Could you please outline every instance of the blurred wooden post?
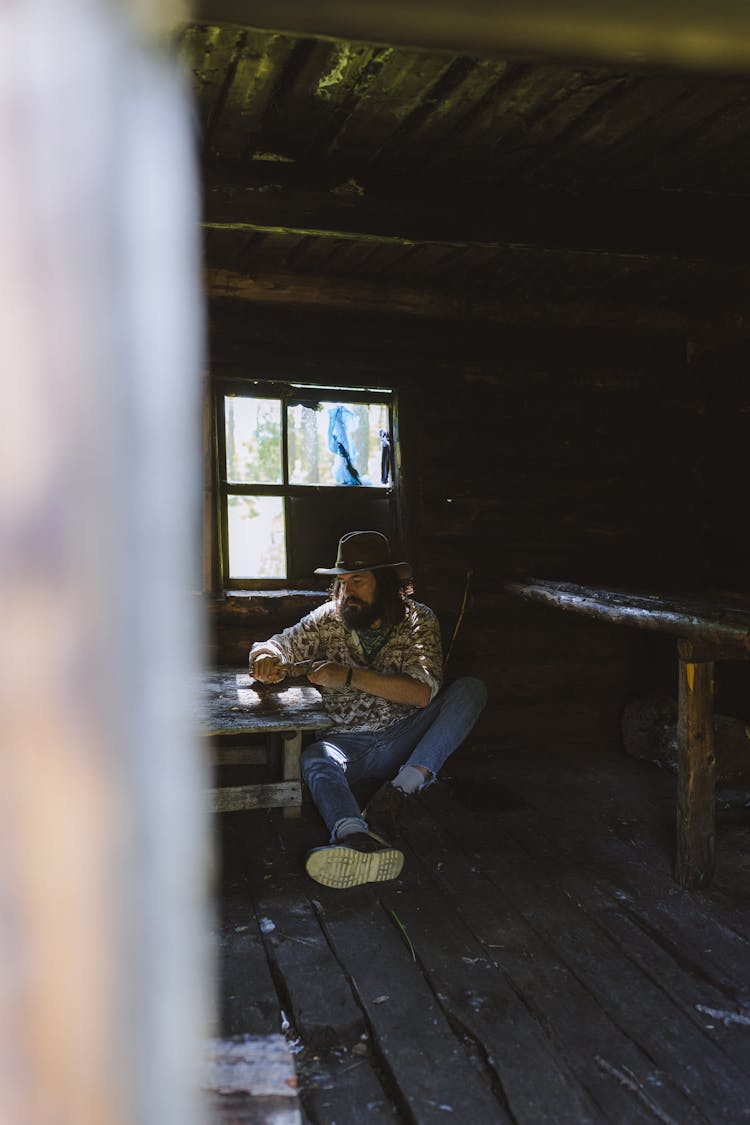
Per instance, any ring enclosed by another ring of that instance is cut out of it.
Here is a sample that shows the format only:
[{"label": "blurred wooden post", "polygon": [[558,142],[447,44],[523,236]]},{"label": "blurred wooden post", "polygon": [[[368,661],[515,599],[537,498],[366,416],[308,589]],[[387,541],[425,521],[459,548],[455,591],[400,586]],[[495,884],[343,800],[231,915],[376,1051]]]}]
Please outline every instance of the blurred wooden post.
[{"label": "blurred wooden post", "polygon": [[0,1120],[17,1125],[196,1125],[203,1118],[198,1097],[204,1007],[202,940],[207,840],[201,761],[191,730],[188,684],[197,663],[199,624],[193,592],[199,585],[201,313],[197,232],[198,212],[187,100],[181,81],[161,54],[138,41],[150,13],[146,3],[116,6],[103,0],[25,0],[0,5],[0,368],[2,379],[0,507],[0,883],[3,893],[0,935]]}]

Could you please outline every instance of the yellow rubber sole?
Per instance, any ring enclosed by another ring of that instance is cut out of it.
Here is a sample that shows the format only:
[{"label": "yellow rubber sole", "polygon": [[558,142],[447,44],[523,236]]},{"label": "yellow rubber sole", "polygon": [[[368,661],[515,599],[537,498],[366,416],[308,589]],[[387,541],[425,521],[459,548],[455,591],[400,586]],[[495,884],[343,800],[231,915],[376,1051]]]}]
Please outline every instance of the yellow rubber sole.
[{"label": "yellow rubber sole", "polygon": [[315,848],[306,858],[306,872],[315,881],[325,886],[340,889],[344,889],[372,882],[386,881],[397,878],[403,868],[404,856],[402,852],[394,848],[368,853],[361,852],[344,844],[340,844]]}]

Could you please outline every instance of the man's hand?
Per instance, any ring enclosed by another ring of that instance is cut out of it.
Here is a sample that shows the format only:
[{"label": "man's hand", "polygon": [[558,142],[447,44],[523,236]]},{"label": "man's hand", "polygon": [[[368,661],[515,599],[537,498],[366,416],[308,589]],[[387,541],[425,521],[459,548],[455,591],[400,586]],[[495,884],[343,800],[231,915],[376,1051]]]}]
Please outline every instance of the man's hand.
[{"label": "man's hand", "polygon": [[254,678],[263,683],[278,683],[284,679],[284,673],[281,666],[282,662],[278,656],[262,653],[256,655],[250,667],[250,673]]},{"label": "man's hand", "polygon": [[345,686],[349,668],[344,665],[330,661],[315,663],[307,678],[315,685],[342,690]]}]

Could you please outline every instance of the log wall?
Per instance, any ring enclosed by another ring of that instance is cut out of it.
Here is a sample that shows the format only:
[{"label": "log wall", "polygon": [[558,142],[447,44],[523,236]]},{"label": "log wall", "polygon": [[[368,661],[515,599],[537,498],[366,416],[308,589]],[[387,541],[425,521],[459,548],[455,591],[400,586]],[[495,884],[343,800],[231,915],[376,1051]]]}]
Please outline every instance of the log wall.
[{"label": "log wall", "polygon": [[[617,739],[621,706],[639,691],[657,687],[676,690],[672,643],[516,602],[500,590],[502,578],[523,575],[645,588],[697,584],[703,580],[701,504],[705,465],[699,452],[706,425],[705,373],[681,334],[649,334],[572,324],[563,329],[359,316],[322,309],[309,313],[217,301],[211,316],[212,374],[310,377],[317,382],[351,380],[392,386],[398,391],[403,473],[407,491],[410,558],[415,566],[417,596],[436,608],[448,640],[456,620],[468,569],[473,571],[468,611],[452,655],[450,674],[476,673],[487,680],[492,700],[482,721],[482,733],[514,746],[532,746],[540,740]],[[215,609],[215,659],[243,661],[248,642],[271,631],[273,613],[259,604],[253,609],[233,601]],[[717,474],[732,471],[734,454],[726,450]],[[296,604],[286,611],[289,621],[299,618]]]},{"label": "log wall", "polygon": [[706,345],[698,352],[697,360],[706,402],[706,429],[704,474],[705,488],[705,552],[707,579],[711,585],[750,593],[750,533],[747,514],[750,510],[750,474],[748,470],[748,451],[750,447],[750,380],[748,376],[748,342],[741,337]]},{"label": "log wall", "polygon": [[[750,447],[750,381],[748,377],[748,356],[747,329],[739,320],[725,339],[719,339],[714,330],[710,342],[704,342],[696,348],[695,363],[702,385],[705,402],[704,459],[702,472],[704,487],[702,530],[706,585],[716,589],[726,589],[750,595],[750,473],[748,469],[748,451]],[[750,662],[719,664],[717,671],[717,711],[750,721]]]}]

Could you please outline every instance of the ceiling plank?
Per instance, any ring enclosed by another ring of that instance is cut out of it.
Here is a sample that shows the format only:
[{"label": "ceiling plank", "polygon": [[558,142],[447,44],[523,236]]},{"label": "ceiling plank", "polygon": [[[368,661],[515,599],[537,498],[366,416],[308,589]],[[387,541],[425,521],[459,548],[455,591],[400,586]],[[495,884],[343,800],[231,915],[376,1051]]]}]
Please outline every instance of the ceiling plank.
[{"label": "ceiling plank", "polygon": [[633,65],[664,65],[690,69],[742,73],[750,72],[750,25],[746,0],[666,0],[612,0],[606,5],[597,0],[522,0],[463,0],[462,4],[444,0],[315,0],[194,0],[194,18],[201,23],[246,26],[308,35],[447,50],[481,56],[512,54],[578,60],[608,61]]},{"label": "ceiling plank", "polygon": [[630,192],[575,195],[562,193],[504,194],[487,185],[448,187],[432,178],[421,182],[410,178],[372,174],[311,175],[292,166],[260,163],[239,168],[235,163],[214,161],[204,167],[204,226],[212,230],[272,231],[405,245],[436,244],[454,247],[524,247],[590,254],[613,254],[651,259],[659,257],[701,261],[744,262],[750,250],[750,231],[746,225],[747,198],[683,192]]}]

